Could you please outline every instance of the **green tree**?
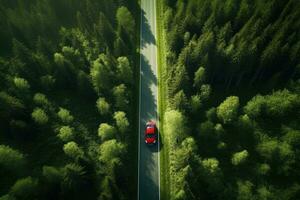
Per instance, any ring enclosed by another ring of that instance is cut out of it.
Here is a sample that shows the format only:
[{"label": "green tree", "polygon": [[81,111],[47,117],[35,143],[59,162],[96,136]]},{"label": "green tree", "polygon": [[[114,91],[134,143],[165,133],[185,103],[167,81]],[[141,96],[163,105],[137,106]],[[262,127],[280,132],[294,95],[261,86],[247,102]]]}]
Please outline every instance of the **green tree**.
[{"label": "green tree", "polygon": [[43,166],[42,171],[42,173],[46,180],[51,183],[60,183],[62,179],[62,174],[61,170],[51,166]]},{"label": "green tree", "polygon": [[24,91],[28,91],[30,89],[30,85],[29,85],[28,81],[23,78],[15,77],[14,79],[14,83],[17,89]]},{"label": "green tree", "polygon": [[238,194],[237,199],[240,200],[249,200],[254,199],[253,192],[253,186],[254,186],[252,182],[248,181],[239,181],[237,182],[238,190]]},{"label": "green tree", "polygon": [[119,85],[113,88],[113,94],[115,101],[115,105],[117,109],[122,110],[127,110],[128,104],[129,104],[127,92],[127,88],[124,84],[120,84],[122,85]]},{"label": "green tree", "polygon": [[98,131],[98,135],[101,139],[101,141],[105,141],[107,140],[114,139],[116,136],[116,131],[115,127],[112,126],[106,123],[101,123],[99,126]]},{"label": "green tree", "polygon": [[83,167],[77,164],[71,163],[66,165],[65,165],[63,169],[63,174],[62,187],[63,191],[67,194],[73,193],[74,194],[79,194],[80,189],[86,182],[86,172]]},{"label": "green tree", "polygon": [[194,86],[199,88],[201,85],[202,84],[205,82],[206,75],[205,74],[205,68],[201,66],[195,73],[194,78]]},{"label": "green tree", "polygon": [[244,163],[245,163],[249,155],[247,150],[245,150],[238,152],[234,153],[231,160],[232,164],[238,166],[236,165],[240,165]]},{"label": "green tree", "polygon": [[118,128],[121,133],[125,133],[127,130],[129,126],[129,123],[127,118],[125,112],[119,111],[114,113],[114,118],[116,122],[116,124]]},{"label": "green tree", "polygon": [[19,199],[29,200],[37,198],[38,188],[38,181],[35,179],[31,177],[27,177],[25,178],[24,178],[17,180],[10,190],[10,194],[16,198]]},{"label": "green tree", "polygon": [[33,100],[37,106],[49,106],[50,104],[49,100],[47,99],[46,95],[45,95],[41,93],[36,93],[33,98]]},{"label": "green tree", "polygon": [[0,145],[0,168],[2,169],[15,171],[13,170],[20,170],[23,166],[24,168],[25,160],[24,155],[18,151],[11,148],[11,147],[3,145]]},{"label": "green tree", "polygon": [[74,132],[73,128],[72,128],[69,126],[63,126],[59,129],[59,133],[58,136],[62,141],[67,142],[68,142],[74,139],[74,135],[73,131]]},{"label": "green tree", "polygon": [[135,31],[135,22],[133,17],[129,10],[125,7],[123,6],[119,8],[118,8],[116,16],[117,20],[119,26],[125,29],[128,34],[133,35],[134,35]]},{"label": "green tree", "polygon": [[63,149],[66,155],[76,160],[77,160],[84,157],[84,153],[82,149],[80,148],[76,142],[72,141],[70,142],[69,142],[63,146]]},{"label": "green tree", "polygon": [[42,125],[46,124],[47,123],[49,119],[46,113],[43,109],[39,108],[35,108],[31,115],[33,119],[37,124]]},{"label": "green tree", "polygon": [[133,79],[133,72],[128,59],[127,57],[119,57],[117,60],[117,72],[119,80],[127,84],[131,84]]},{"label": "green tree", "polygon": [[168,137],[169,138],[171,143],[172,143],[173,148],[175,147],[177,142],[181,143],[184,139],[187,133],[186,132],[186,124],[185,126],[186,121],[185,116],[184,118],[183,114],[176,110],[169,110],[171,111],[167,111],[164,116],[165,127],[164,130],[167,138]]},{"label": "green tree", "polygon": [[239,98],[235,96],[233,96],[226,98],[226,100],[222,103],[221,103],[217,109],[217,115],[220,120],[224,123],[227,124],[227,123],[231,123],[237,118],[239,106]]},{"label": "green tree", "polygon": [[90,74],[91,74],[92,82],[96,92],[99,93],[103,90],[108,89],[111,87],[112,73],[113,69],[112,71],[111,61],[110,61],[108,56],[104,54],[100,54],[98,58],[93,62]]},{"label": "green tree", "polygon": [[71,124],[69,123],[73,122],[74,118],[70,113],[70,111],[66,109],[62,108],[60,108],[57,114],[60,120],[65,124]]},{"label": "green tree", "polygon": [[112,139],[114,140],[110,140],[106,141],[100,145],[99,151],[100,155],[99,160],[107,165],[107,167],[112,168],[116,165],[118,165],[117,166],[122,164],[121,159],[121,158],[124,154],[126,150],[124,144],[116,141],[118,140]]},{"label": "green tree", "polygon": [[110,111],[110,105],[106,100],[105,98],[101,97],[99,98],[98,99],[96,103],[96,106],[98,110],[101,113],[99,114],[105,115],[109,113]]}]

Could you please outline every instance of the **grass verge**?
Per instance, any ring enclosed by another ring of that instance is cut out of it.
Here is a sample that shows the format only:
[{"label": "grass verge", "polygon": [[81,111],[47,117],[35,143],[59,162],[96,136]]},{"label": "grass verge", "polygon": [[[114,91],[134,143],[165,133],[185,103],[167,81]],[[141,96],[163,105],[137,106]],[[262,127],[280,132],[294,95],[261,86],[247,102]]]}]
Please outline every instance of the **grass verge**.
[{"label": "grass verge", "polygon": [[163,24],[163,4],[159,2],[156,5],[156,9],[157,17],[156,15],[157,25],[157,33],[158,63],[158,91],[159,89],[158,99],[159,121],[160,121],[159,125],[161,140],[162,147],[160,153],[160,194],[162,200],[168,200],[170,196],[170,185],[169,162],[169,154],[168,142],[166,137],[164,137],[164,123],[163,121],[166,108],[167,97],[165,92],[166,90],[166,83],[164,80],[166,72],[165,73],[166,67],[166,47],[165,34]]}]

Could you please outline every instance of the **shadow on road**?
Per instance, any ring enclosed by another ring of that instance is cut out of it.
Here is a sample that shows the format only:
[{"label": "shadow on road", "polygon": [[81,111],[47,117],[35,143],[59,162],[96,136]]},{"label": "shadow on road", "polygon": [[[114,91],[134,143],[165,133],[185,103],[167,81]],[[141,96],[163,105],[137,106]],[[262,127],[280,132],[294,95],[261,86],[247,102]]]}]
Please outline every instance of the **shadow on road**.
[{"label": "shadow on road", "polygon": [[148,44],[152,44],[156,45],[156,42],[155,37],[152,31],[148,21],[145,16],[146,14],[144,10],[140,11],[142,12],[141,19],[141,28],[142,26],[141,35],[142,35],[141,42],[141,47],[143,48]]}]

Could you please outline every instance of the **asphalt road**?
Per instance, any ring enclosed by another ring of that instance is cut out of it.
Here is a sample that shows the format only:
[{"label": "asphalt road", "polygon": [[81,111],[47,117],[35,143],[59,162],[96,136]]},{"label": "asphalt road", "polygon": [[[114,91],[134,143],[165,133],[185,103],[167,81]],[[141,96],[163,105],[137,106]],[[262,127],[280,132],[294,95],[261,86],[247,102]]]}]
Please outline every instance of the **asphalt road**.
[{"label": "asphalt road", "polygon": [[141,200],[159,200],[159,145],[157,144],[153,146],[147,146],[144,141],[144,131],[146,122],[150,120],[155,120],[158,124],[157,109],[157,95],[158,91],[157,84],[157,62],[156,58],[157,54],[156,39],[156,0],[141,0],[141,6],[142,10],[141,19],[141,47],[140,85],[140,115],[139,148],[139,154],[138,199]]}]

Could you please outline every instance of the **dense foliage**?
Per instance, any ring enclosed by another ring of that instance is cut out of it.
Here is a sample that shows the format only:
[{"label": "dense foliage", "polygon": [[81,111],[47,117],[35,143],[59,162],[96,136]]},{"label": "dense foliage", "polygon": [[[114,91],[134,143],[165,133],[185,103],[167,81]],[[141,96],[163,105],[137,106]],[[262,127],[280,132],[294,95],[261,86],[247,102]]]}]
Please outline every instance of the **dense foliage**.
[{"label": "dense foliage", "polygon": [[267,1],[255,0],[227,0],[223,1],[213,0],[164,0],[163,13],[164,29],[167,34],[166,41],[167,46],[166,59],[167,63],[163,75],[166,85],[167,110],[164,116],[164,132],[167,137],[165,141],[169,143],[170,183],[170,199],[300,199],[300,69],[300,2],[296,0],[271,0]]},{"label": "dense foliage", "polygon": [[134,75],[138,69],[136,61],[137,23],[134,16],[139,16],[139,9],[136,1],[110,0],[62,0],[58,1],[46,0],[0,0],[0,145],[0,199],[132,199],[136,192],[136,167],[136,145],[130,145],[135,139],[135,108],[135,95]]}]

